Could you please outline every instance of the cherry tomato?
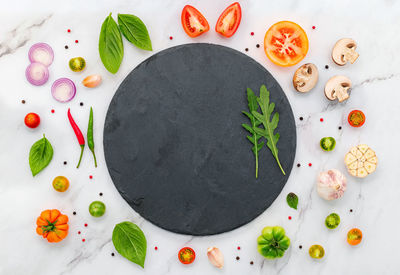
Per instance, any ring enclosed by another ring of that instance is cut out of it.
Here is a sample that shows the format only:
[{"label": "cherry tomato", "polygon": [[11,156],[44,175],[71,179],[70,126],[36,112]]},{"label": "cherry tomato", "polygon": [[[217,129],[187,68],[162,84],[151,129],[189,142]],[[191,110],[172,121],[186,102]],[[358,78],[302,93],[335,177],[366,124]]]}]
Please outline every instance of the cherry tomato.
[{"label": "cherry tomato", "polygon": [[359,110],[354,110],[350,112],[348,116],[348,123],[353,127],[361,127],[365,122],[365,116],[363,112]]},{"label": "cherry tomato", "polygon": [[307,54],[309,45],[307,36],[304,30],[297,24],[293,22],[287,21],[280,21],[271,26],[266,33],[264,40],[264,49],[267,56],[271,61],[277,65],[286,67],[288,66],[292,66],[300,62]]},{"label": "cherry tomato", "polygon": [[354,228],[350,230],[347,235],[347,242],[351,245],[353,246],[357,245],[361,242],[362,238],[362,234],[361,230],[357,228]]},{"label": "cherry tomato", "polygon": [[26,126],[30,128],[35,128],[39,126],[40,122],[40,116],[35,113],[28,113],[25,117],[24,121]]},{"label": "cherry tomato", "polygon": [[209,26],[208,22],[204,16],[195,8],[193,6],[187,5],[182,9],[181,19],[182,25],[185,32],[191,37],[196,37],[208,31],[209,30]]},{"label": "cherry tomato", "polygon": [[58,176],[53,180],[52,184],[54,189],[59,192],[65,192],[69,187],[69,181],[66,177],[62,176]]},{"label": "cherry tomato", "polygon": [[226,8],[219,17],[215,27],[215,31],[226,37],[231,37],[237,30],[240,24],[242,15],[241,12],[241,7],[239,3],[235,2]]},{"label": "cherry tomato", "polygon": [[309,249],[309,253],[310,257],[317,259],[319,259],[323,258],[325,253],[324,249],[321,245],[315,244],[316,245],[312,245]]},{"label": "cherry tomato", "polygon": [[69,62],[69,66],[72,71],[76,72],[80,72],[84,70],[86,65],[85,59],[81,57],[74,57],[76,58],[71,58]]},{"label": "cherry tomato", "polygon": [[106,208],[105,204],[103,202],[99,201],[95,201],[90,204],[89,209],[90,214],[94,217],[100,217],[104,215]]},{"label": "cherry tomato", "polygon": [[183,264],[190,264],[194,261],[196,256],[195,252],[192,248],[188,247],[185,247],[181,249],[178,254],[179,261]]}]

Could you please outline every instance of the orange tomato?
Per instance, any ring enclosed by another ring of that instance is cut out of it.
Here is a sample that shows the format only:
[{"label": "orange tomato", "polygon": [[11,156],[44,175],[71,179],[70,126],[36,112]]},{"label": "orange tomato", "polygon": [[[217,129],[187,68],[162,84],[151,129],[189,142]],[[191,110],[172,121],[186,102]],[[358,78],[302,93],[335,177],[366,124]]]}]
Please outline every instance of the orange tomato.
[{"label": "orange tomato", "polygon": [[69,182],[67,178],[63,176],[58,176],[53,180],[52,184],[54,189],[59,192],[65,192],[69,187]]},{"label": "orange tomato", "polygon": [[297,24],[293,22],[287,21],[280,21],[271,26],[266,33],[264,40],[264,49],[267,56],[271,61],[277,65],[286,67],[288,66],[292,66],[300,62],[307,54],[309,45],[307,36],[304,30]]},{"label": "orange tomato", "polygon": [[347,242],[351,245],[353,246],[357,245],[361,242],[362,238],[362,234],[361,230],[357,228],[354,228],[350,230],[347,235]]},{"label": "orange tomato", "polygon": [[61,214],[59,210],[54,209],[50,210],[44,210],[41,214],[37,219],[36,223],[37,227],[36,230],[37,234],[41,235],[46,238],[48,242],[59,242],[65,238],[68,234],[68,228],[69,230],[68,221],[68,216]]}]

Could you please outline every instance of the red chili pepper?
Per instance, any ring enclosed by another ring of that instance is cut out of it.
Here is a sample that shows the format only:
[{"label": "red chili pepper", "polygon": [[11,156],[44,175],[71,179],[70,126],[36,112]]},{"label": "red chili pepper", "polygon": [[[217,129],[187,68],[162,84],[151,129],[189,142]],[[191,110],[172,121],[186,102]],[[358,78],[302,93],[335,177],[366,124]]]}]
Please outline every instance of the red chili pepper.
[{"label": "red chili pepper", "polygon": [[68,118],[71,125],[78,140],[79,144],[81,147],[81,152],[77,168],[79,168],[83,153],[85,144],[85,140],[83,135],[77,124],[75,122],[70,112],[70,109],[68,109]]}]

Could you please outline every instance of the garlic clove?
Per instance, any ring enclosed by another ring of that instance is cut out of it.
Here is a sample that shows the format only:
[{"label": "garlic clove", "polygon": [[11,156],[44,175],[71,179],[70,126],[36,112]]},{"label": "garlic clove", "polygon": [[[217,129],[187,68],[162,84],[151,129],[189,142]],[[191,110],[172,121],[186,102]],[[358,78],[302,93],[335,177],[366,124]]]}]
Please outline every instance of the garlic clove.
[{"label": "garlic clove", "polygon": [[96,75],[91,75],[85,78],[82,82],[83,85],[89,88],[93,88],[98,86],[101,82],[102,81],[102,77],[100,75],[94,74]]},{"label": "garlic clove", "polygon": [[207,251],[207,255],[210,262],[212,264],[216,267],[218,268],[222,268],[224,265],[224,258],[222,253],[219,248],[215,247],[209,247]]}]

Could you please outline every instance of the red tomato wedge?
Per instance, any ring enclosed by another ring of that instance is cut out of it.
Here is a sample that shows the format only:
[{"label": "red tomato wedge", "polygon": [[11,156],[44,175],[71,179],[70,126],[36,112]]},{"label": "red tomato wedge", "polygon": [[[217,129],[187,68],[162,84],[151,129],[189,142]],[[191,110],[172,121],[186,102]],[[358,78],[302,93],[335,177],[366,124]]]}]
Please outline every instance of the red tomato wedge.
[{"label": "red tomato wedge", "polygon": [[307,54],[309,45],[307,36],[304,30],[297,24],[293,22],[287,21],[280,21],[271,26],[267,32],[264,39],[264,49],[267,56],[271,61],[277,65],[286,67],[288,66],[292,66],[300,62]]},{"label": "red tomato wedge", "polygon": [[185,32],[191,37],[196,37],[208,31],[209,30],[209,26],[208,22],[204,16],[195,8],[193,6],[187,5],[182,9],[181,19],[182,25]]},{"label": "red tomato wedge", "polygon": [[231,37],[237,30],[240,24],[242,15],[241,12],[241,7],[239,3],[235,2],[229,6],[223,11],[218,20],[215,27],[215,31],[226,37]]}]

